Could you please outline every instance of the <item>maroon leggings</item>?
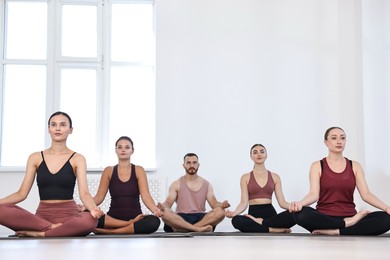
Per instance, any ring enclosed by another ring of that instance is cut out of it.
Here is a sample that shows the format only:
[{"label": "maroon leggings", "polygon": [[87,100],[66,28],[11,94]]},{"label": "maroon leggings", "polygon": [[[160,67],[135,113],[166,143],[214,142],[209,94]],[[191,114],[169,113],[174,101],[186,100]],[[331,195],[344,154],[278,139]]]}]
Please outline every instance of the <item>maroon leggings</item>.
[{"label": "maroon leggings", "polygon": [[[89,212],[80,212],[75,202],[73,201],[66,201],[68,202],[54,203],[46,203],[40,202],[35,215],[20,207],[12,204],[6,204],[0,205],[0,224],[15,231],[37,231],[41,232],[44,231],[46,237],[56,237],[79,236],[86,236],[96,228],[97,222]],[[53,229],[51,228],[52,224],[57,224],[61,223],[63,224]]]}]

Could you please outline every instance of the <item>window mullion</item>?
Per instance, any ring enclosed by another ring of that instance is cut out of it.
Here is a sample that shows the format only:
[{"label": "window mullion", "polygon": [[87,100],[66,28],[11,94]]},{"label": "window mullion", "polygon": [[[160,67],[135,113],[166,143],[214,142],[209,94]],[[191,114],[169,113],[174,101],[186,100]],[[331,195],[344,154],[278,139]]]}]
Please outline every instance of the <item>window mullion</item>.
[{"label": "window mullion", "polygon": [[[4,81],[3,77],[4,73],[4,44],[5,24],[5,1],[1,1],[0,4],[0,12],[1,16],[0,21],[0,98],[0,140],[2,140],[3,120],[3,111],[4,85]],[[1,146],[0,149],[0,165],[2,165],[1,158],[2,158],[1,151]]]},{"label": "window mullion", "polygon": [[98,125],[98,136],[100,136],[100,140],[98,140],[99,146],[102,152],[101,155],[101,161],[102,165],[108,164],[107,159],[111,150],[105,148],[110,147],[108,141],[109,143],[109,111],[110,103],[109,105],[110,95],[109,87],[110,83],[110,38],[111,32],[110,28],[111,24],[111,5],[106,3],[102,0],[101,13],[100,11],[101,18],[99,24],[99,30],[98,38],[100,54],[102,65],[99,76],[101,77],[98,87],[98,104],[102,104],[99,106],[97,115],[102,115],[97,119]]},{"label": "window mullion", "polygon": [[[47,70],[46,93],[46,118],[48,118],[54,111],[58,110],[58,106],[59,96],[54,94],[58,92],[59,85],[58,82],[58,72],[55,65],[56,51],[58,51],[56,44],[56,32],[59,25],[58,19],[57,6],[57,1],[48,1],[48,12],[47,45]],[[45,145],[47,148],[50,144],[50,137],[47,131],[45,137]]]}]

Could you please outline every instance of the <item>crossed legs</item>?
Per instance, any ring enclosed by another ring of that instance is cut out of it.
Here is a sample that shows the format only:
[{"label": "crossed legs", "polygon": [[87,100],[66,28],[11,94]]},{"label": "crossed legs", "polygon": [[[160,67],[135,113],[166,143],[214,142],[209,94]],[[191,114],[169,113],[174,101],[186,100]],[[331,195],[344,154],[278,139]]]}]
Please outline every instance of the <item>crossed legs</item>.
[{"label": "crossed legs", "polygon": [[163,213],[162,219],[166,225],[172,227],[173,231],[178,232],[212,232],[214,226],[221,222],[225,216],[225,212],[222,208],[218,207],[205,214],[198,222],[194,223],[187,222],[183,217],[174,212],[170,208],[166,208],[159,202],[158,207]]}]

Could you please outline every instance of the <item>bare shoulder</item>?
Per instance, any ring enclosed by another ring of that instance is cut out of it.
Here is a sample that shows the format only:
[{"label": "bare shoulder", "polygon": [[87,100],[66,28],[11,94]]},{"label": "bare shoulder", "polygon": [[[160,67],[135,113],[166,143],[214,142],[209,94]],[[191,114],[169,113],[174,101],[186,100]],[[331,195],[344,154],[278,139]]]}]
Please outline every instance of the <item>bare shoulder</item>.
[{"label": "bare shoulder", "polygon": [[271,175],[274,181],[280,181],[280,177],[279,174],[269,171],[271,172]]},{"label": "bare shoulder", "polygon": [[38,152],[34,152],[29,155],[29,159],[34,160],[38,159],[42,159],[42,155],[40,151],[36,151]]},{"label": "bare shoulder", "polygon": [[31,154],[30,155],[28,158],[28,163],[29,165],[33,165],[38,166],[43,160],[43,158],[41,152],[39,151],[40,152],[35,152]]},{"label": "bare shoulder", "polygon": [[145,170],[142,166],[136,165],[135,166],[136,173],[137,175],[140,174],[146,174]]},{"label": "bare shoulder", "polygon": [[317,177],[321,176],[321,172],[322,172],[321,168],[321,164],[320,161],[315,161],[311,164],[310,171],[310,175],[313,176],[319,176]]},{"label": "bare shoulder", "polygon": [[75,152],[72,158],[72,159],[85,161],[85,157],[80,153]]},{"label": "bare shoulder", "polygon": [[250,172],[246,173],[241,176],[241,181],[245,181],[248,182],[250,177]]},{"label": "bare shoulder", "polygon": [[320,169],[321,167],[321,165],[320,160],[316,160],[318,161],[314,161],[311,165],[311,169]]},{"label": "bare shoulder", "polygon": [[102,174],[106,176],[111,176],[113,171],[114,166],[108,166],[106,167],[105,167]]},{"label": "bare shoulder", "polygon": [[358,173],[362,173],[363,172],[363,168],[361,164],[357,161],[351,160],[352,164],[352,170],[356,173],[354,174]]},{"label": "bare shoulder", "polygon": [[170,186],[172,188],[170,189],[178,190],[180,186],[180,180],[181,178],[178,179],[172,182]]},{"label": "bare shoulder", "polygon": [[354,167],[356,167],[354,166],[361,168],[362,168],[361,164],[357,161],[351,160],[353,168]]},{"label": "bare shoulder", "polygon": [[74,153],[74,154],[70,160],[71,164],[75,167],[79,168],[80,167],[85,167],[86,169],[86,160],[84,156],[82,154],[78,153]]}]

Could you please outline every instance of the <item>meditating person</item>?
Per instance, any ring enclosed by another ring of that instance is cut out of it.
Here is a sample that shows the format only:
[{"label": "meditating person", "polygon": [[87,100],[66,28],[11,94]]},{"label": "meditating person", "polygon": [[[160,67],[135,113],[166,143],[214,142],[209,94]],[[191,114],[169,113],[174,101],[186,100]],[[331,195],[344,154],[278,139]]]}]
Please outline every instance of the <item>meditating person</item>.
[{"label": "meditating person", "polygon": [[[328,156],[318,161],[313,162],[310,169],[310,189],[308,194],[301,200],[297,202],[292,202],[289,210],[294,213],[297,224],[305,228],[313,234],[336,235],[379,235],[385,233],[390,230],[390,206],[384,203],[371,192],[366,182],[362,166],[357,161],[353,161],[343,156],[343,152],[346,145],[346,135],[343,129],[339,127],[331,127],[325,131],[324,142],[328,149]],[[370,212],[366,210],[357,212],[354,200],[354,190],[357,189],[362,199],[372,206],[380,209],[380,211]],[[308,206],[317,201],[316,210]]]},{"label": "meditating person", "polygon": [[[131,163],[131,157],[134,152],[134,145],[132,140],[126,136],[122,136],[115,142],[115,151],[118,158],[118,163],[114,166],[110,166],[105,168],[102,174],[98,190],[94,198],[97,205],[102,203],[108,191],[110,192],[111,200],[109,211],[105,215],[100,218],[97,228],[94,232],[104,234],[149,234],[157,231],[160,225],[160,221],[159,217],[163,214],[157,206],[150,193],[148,183],[147,176],[143,167]],[[140,197],[145,205],[154,215],[144,215],[141,209]]]},{"label": "meditating person", "polygon": [[[157,204],[163,212],[162,219],[165,224],[164,231],[169,232],[210,232],[214,231],[216,227],[225,217],[225,209],[230,206],[228,201],[219,202],[215,197],[212,186],[207,180],[198,175],[199,165],[198,156],[194,153],[189,153],[184,156],[184,161],[183,166],[185,170],[185,175],[181,177],[170,185],[166,200],[162,203]],[[208,212],[206,212],[206,200],[212,209]],[[176,208],[175,213],[171,208],[176,202]]]},{"label": "meditating person", "polygon": [[[48,129],[51,139],[51,146],[44,151],[32,153],[29,157],[27,163],[25,176],[18,191],[4,198],[0,199],[0,224],[15,231],[15,236],[48,237],[58,237],[85,236],[92,232],[96,227],[98,219],[104,214],[96,205],[88,189],[86,174],[86,161],[84,156],[71,150],[67,146],[67,138],[73,131],[72,121],[69,115],[60,111],[51,115],[48,122]],[[15,204],[26,200],[36,177],[39,192],[40,202],[35,214],[31,213]],[[87,211],[80,211],[73,197],[76,180],[77,181],[80,198]]]},{"label": "meditating person", "polygon": [[[291,227],[295,225],[295,221],[292,214],[287,209],[291,206],[285,199],[282,189],[281,179],[279,175],[266,169],[265,164],[268,154],[266,148],[261,144],[254,144],[250,150],[250,155],[254,165],[253,170],[241,176],[240,184],[241,190],[241,200],[234,211],[226,211],[226,216],[232,219],[232,225],[237,229],[242,232],[275,233],[291,233]],[[274,193],[280,207],[287,210],[278,215],[272,203],[272,197]],[[248,214],[241,215],[249,206]]]}]

